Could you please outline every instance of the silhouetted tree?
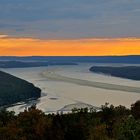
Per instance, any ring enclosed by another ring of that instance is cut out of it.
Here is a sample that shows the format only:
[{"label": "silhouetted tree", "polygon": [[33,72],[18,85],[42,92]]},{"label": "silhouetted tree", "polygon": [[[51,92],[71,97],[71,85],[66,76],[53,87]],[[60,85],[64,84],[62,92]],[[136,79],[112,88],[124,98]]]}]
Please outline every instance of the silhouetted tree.
[{"label": "silhouetted tree", "polygon": [[136,119],[140,119],[140,100],[135,103],[131,105],[131,108],[132,114],[135,118]]}]

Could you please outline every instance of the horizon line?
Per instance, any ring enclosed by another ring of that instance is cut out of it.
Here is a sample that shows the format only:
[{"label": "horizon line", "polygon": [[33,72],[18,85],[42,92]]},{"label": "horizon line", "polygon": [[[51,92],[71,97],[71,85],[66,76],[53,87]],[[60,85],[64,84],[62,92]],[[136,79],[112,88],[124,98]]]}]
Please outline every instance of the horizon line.
[{"label": "horizon line", "polygon": [[47,56],[36,55],[32,55],[26,56],[27,55],[23,56],[20,56],[16,55],[18,56],[14,55],[13,56],[11,55],[0,56],[1,57],[129,57],[140,56],[140,54],[138,55],[89,55],[91,56],[85,55],[73,55],[75,56],[69,55],[65,55],[67,56],[61,55],[54,55],[50,56],[48,55],[49,56],[45,55]]}]

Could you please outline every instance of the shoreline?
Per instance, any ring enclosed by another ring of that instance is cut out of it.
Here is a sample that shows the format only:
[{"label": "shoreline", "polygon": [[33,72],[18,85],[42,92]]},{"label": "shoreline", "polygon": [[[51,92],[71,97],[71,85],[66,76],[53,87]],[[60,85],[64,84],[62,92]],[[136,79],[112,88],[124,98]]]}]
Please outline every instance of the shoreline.
[{"label": "shoreline", "polygon": [[[88,70],[92,64],[79,64],[81,65],[73,66],[50,66],[45,68],[41,68],[34,70],[34,68],[26,71],[25,67],[22,71],[22,69],[16,69],[12,71],[14,74],[27,80],[28,80],[37,86],[41,89],[44,95],[40,99],[39,97],[39,101],[37,104],[37,108],[42,110],[45,112],[56,112],[62,108],[67,105],[81,103],[89,104],[93,106],[99,107],[107,102],[114,105],[114,106],[121,105],[125,106],[130,109],[131,104],[135,102],[139,99],[140,99],[140,90],[139,85],[140,82],[136,82],[134,81],[121,79],[119,78],[109,77],[102,75],[90,73]],[[24,108],[26,106],[28,107],[28,105],[20,105],[22,106],[16,106],[9,109],[18,112],[22,111]],[[124,88],[129,87],[128,91],[125,91],[125,89],[121,90],[115,90],[117,84],[117,88],[120,88],[120,84],[122,84],[121,89],[122,87]],[[111,84],[115,85],[114,86],[112,90],[108,90],[111,88]],[[134,93],[135,89],[138,89],[138,93]],[[87,84],[90,86],[85,86],[85,84]],[[98,86],[97,88],[97,84],[99,84]]]}]

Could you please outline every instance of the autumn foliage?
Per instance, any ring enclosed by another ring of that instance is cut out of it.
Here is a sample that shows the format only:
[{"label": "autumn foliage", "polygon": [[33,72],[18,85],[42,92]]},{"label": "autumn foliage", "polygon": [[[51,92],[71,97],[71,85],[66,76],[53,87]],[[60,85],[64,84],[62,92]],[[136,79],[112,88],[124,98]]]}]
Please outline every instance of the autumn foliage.
[{"label": "autumn foliage", "polygon": [[20,113],[16,115],[12,112],[6,111],[5,109],[1,109],[0,114],[0,140],[140,140],[140,118],[139,114],[140,110],[140,101],[138,101],[132,105],[131,109],[128,109],[123,106],[119,106],[115,107],[107,103],[101,107],[101,111],[89,110],[87,108],[83,109],[73,109],[72,113],[62,114],[46,114],[39,110],[34,106],[31,107]]}]

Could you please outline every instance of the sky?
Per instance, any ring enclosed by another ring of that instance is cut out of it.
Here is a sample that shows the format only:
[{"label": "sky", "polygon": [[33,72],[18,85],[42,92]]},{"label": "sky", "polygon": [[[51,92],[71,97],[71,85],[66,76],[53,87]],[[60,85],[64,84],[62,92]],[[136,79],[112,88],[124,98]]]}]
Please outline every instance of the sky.
[{"label": "sky", "polygon": [[108,55],[140,55],[140,27],[139,29],[140,21],[140,0],[0,0],[0,55],[16,55],[20,56],[33,55],[50,55],[48,56],[55,55]]}]

